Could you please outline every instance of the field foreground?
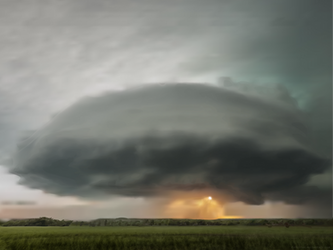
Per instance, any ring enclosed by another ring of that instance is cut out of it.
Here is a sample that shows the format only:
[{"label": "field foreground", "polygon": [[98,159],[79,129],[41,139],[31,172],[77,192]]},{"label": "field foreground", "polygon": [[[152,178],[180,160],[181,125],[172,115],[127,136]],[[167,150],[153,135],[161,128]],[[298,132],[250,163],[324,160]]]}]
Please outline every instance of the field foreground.
[{"label": "field foreground", "polygon": [[174,249],[185,250],[189,249],[194,250],[214,249],[218,250],[223,249],[282,249],[309,249],[324,250],[333,249],[333,227],[319,227],[306,228],[297,226],[289,228],[280,227],[270,228],[259,226],[236,226],[222,227],[210,226],[184,227],[170,226],[166,227],[160,226],[151,226],[149,227],[0,227],[0,250],[33,250],[50,249],[65,250],[70,249],[79,250],[90,249],[88,250],[125,249],[147,249],[170,250]]}]

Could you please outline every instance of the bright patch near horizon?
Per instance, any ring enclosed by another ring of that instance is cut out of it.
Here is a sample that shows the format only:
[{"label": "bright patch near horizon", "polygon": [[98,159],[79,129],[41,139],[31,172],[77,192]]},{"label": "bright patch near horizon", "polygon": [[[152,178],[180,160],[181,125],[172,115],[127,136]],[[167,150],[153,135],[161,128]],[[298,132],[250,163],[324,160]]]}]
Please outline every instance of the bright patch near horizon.
[{"label": "bright patch near horizon", "polygon": [[165,216],[175,218],[180,218],[203,219],[217,219],[225,217],[224,210],[223,206],[219,202],[215,200],[213,202],[212,197],[209,196],[207,201],[207,197],[202,199],[191,199],[187,200],[181,199],[177,199],[171,202],[167,207],[166,211]]}]

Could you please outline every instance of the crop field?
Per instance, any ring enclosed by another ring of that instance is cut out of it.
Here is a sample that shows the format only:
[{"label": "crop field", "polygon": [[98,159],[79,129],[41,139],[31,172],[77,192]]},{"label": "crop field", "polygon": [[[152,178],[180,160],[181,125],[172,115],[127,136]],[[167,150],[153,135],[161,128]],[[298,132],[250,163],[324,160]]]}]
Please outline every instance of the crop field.
[{"label": "crop field", "polygon": [[0,227],[0,250],[42,250],[50,249],[65,250],[70,249],[79,250],[90,249],[88,250],[120,249],[133,250],[148,249],[169,250],[176,249],[180,250],[231,249],[270,249],[309,249],[324,250],[333,249],[333,227],[323,226],[316,226],[309,228],[297,226],[287,228],[283,227],[247,226],[156,226],[130,227],[80,227],[72,226],[70,227]]}]

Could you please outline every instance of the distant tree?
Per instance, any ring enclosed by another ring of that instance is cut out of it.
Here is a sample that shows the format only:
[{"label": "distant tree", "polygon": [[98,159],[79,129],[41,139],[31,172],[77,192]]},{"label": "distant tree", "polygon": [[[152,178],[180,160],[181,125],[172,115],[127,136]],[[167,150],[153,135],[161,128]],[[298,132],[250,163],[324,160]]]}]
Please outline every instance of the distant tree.
[{"label": "distant tree", "polygon": [[258,221],[259,226],[260,225],[264,225],[268,223],[268,221],[264,219],[262,219]]},{"label": "distant tree", "polygon": [[206,221],[204,220],[199,220],[198,223],[200,225],[206,225]]},{"label": "distant tree", "polygon": [[66,226],[70,225],[72,221],[67,221],[61,220],[63,221],[52,219],[53,218],[41,217],[40,218],[26,219],[13,219],[3,223],[3,226]]},{"label": "distant tree", "polygon": [[134,221],[134,226],[141,226],[141,225],[140,221]]},{"label": "distant tree", "polygon": [[152,226],[153,226],[155,222],[153,221],[155,220],[151,219],[149,221],[149,225]]}]

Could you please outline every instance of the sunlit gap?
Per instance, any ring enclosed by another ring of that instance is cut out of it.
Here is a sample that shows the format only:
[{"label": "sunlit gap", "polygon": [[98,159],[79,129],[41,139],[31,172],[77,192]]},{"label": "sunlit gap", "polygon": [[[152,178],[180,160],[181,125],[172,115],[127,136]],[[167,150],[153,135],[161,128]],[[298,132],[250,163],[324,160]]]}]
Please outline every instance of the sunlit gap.
[{"label": "sunlit gap", "polygon": [[224,219],[243,218],[240,216],[224,216],[224,209],[222,205],[216,200],[212,196],[208,196],[201,199],[189,199],[191,198],[183,199],[177,199],[170,203],[167,207],[166,213],[168,217],[177,218],[200,219],[205,219],[209,220],[216,219]]}]

